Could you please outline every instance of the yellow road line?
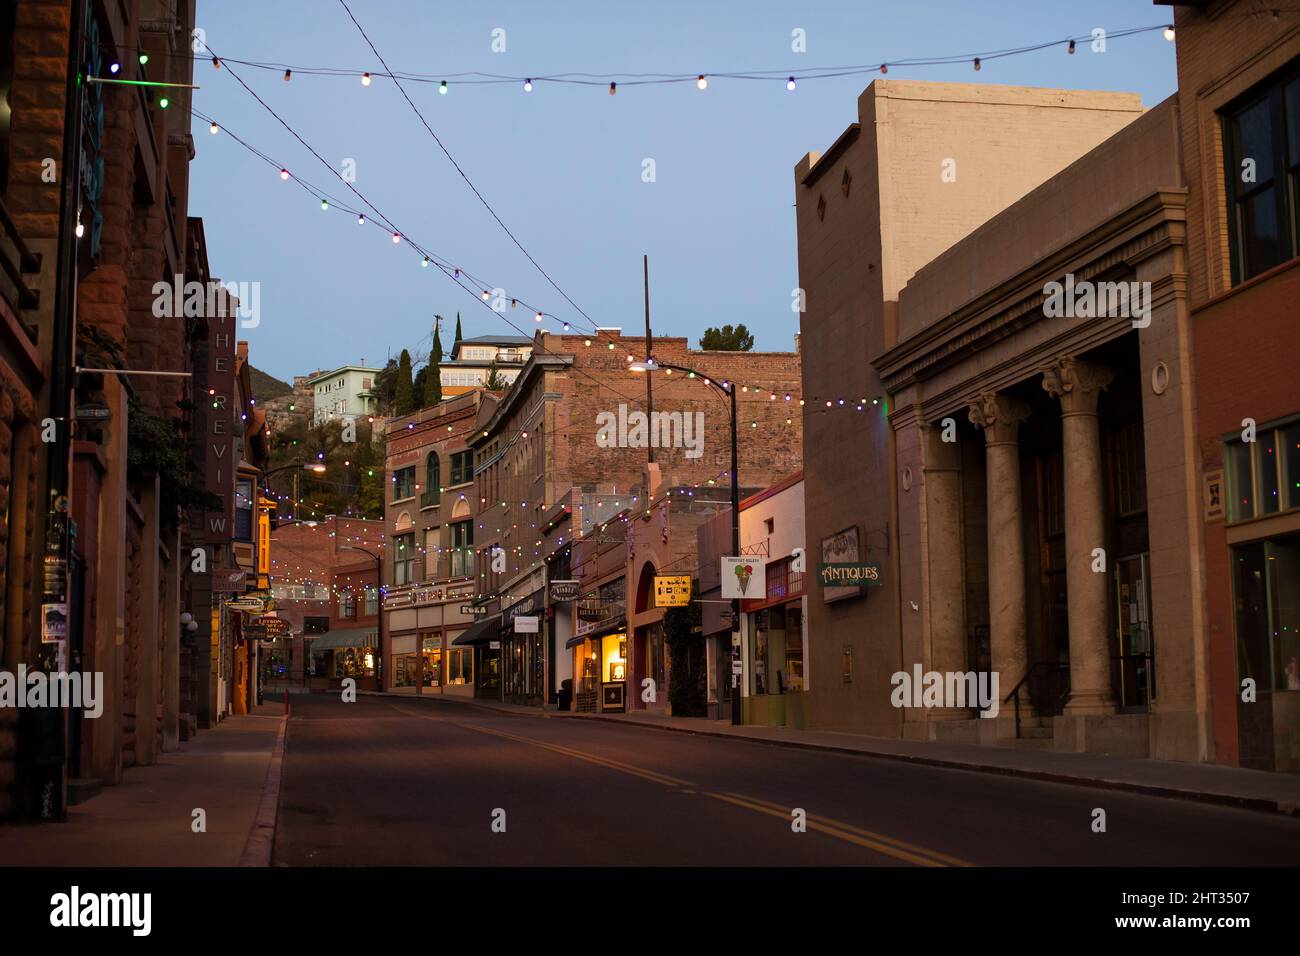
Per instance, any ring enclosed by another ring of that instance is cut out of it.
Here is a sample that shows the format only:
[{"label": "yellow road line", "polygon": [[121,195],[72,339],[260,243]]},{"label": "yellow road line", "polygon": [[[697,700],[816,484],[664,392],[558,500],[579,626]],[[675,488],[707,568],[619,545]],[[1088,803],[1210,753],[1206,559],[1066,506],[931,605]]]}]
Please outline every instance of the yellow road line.
[{"label": "yellow road line", "polygon": [[[883,855],[921,866],[972,866],[969,862],[830,818],[808,813],[806,822],[809,828],[837,839],[872,850]],[[408,716],[429,719],[525,744],[642,778],[651,782],[674,787],[697,787],[694,783],[604,757],[482,726],[398,710]],[[792,820],[791,809],[756,798],[734,793],[701,791],[705,796],[733,805],[788,821]]]},{"label": "yellow road line", "polygon": [[[929,866],[957,866],[966,867],[974,865],[967,861],[831,818],[809,813],[806,820],[809,827],[844,840],[866,846],[891,856]],[[788,822],[792,820],[790,808],[745,795],[730,793],[706,793],[709,797],[742,806],[780,818]]]}]

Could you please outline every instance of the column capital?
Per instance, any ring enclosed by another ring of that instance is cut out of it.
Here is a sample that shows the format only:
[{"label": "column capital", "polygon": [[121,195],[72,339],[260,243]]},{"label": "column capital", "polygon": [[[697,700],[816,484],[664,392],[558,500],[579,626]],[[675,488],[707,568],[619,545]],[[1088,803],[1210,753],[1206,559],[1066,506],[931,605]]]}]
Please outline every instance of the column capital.
[{"label": "column capital", "polygon": [[969,404],[969,421],[984,431],[987,443],[1016,442],[1019,425],[1030,416],[1031,409],[1027,403],[1004,393],[994,392],[980,394],[977,399]]},{"label": "column capital", "polygon": [[1062,356],[1052,364],[1041,369],[1043,376],[1043,387],[1050,395],[1061,400],[1063,414],[1095,414],[1100,393],[1113,381],[1114,373],[1109,367],[1077,359],[1071,356]]}]

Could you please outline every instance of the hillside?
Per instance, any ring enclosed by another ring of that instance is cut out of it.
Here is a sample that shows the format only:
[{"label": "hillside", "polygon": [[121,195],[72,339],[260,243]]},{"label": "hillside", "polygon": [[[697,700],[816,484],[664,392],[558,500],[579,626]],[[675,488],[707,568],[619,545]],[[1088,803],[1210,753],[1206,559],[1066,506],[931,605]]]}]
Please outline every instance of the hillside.
[{"label": "hillside", "polygon": [[249,370],[253,394],[259,403],[263,403],[272,399],[293,393],[292,386],[250,365]]}]

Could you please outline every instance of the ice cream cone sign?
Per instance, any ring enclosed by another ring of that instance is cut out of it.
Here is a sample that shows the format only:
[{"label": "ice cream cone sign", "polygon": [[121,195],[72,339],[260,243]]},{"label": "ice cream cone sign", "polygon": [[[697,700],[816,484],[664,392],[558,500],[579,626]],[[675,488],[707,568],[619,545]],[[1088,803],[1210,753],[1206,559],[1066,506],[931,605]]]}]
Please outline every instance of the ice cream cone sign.
[{"label": "ice cream cone sign", "polygon": [[745,556],[733,557],[723,557],[722,577],[723,598],[761,598],[765,596],[766,590],[764,562],[762,556]]}]

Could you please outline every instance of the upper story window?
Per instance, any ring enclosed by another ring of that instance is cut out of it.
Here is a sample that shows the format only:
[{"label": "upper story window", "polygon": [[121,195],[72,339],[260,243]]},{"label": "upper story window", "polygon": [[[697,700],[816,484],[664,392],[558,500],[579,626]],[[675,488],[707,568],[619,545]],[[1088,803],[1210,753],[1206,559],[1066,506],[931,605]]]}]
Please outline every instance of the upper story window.
[{"label": "upper story window", "polygon": [[451,456],[451,485],[457,485],[473,481],[473,450],[468,450],[463,452],[456,453]]},{"label": "upper story window", "polygon": [[1300,66],[1291,65],[1224,111],[1224,150],[1227,181],[1233,282],[1242,282],[1300,254],[1300,152]]},{"label": "upper story window", "polygon": [[253,514],[253,481],[241,479],[237,481],[235,491],[234,514],[234,538],[239,541],[246,542],[252,542]]},{"label": "upper story window", "polygon": [[342,591],[339,597],[339,616],[343,619],[356,619],[356,606],[354,594],[350,588]]},{"label": "upper story window", "polygon": [[415,475],[416,469],[414,465],[393,471],[393,483],[394,487],[393,500],[397,501],[412,497],[414,493]]},{"label": "upper story window", "polygon": [[1255,442],[1231,441],[1225,445],[1225,464],[1229,523],[1300,508],[1300,420],[1285,425],[1258,429]]}]

